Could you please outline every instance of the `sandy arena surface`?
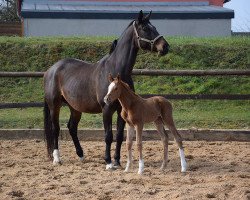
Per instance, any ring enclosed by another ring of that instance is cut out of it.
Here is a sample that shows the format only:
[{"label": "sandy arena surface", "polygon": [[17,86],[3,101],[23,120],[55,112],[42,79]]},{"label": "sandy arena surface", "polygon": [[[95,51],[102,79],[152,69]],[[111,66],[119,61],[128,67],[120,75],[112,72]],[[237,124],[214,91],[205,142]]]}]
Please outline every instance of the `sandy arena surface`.
[{"label": "sandy arena surface", "polygon": [[[102,200],[117,199],[185,199],[189,200],[193,199],[197,200],[204,199],[219,199],[250,200],[250,143],[244,142],[216,142],[194,141],[184,142],[188,165],[188,170],[185,174],[180,172],[180,161],[177,146],[174,142],[170,142],[169,151],[169,163],[165,173],[159,170],[162,161],[163,149],[160,141],[145,141],[143,144],[143,151],[145,163],[145,170],[144,175],[137,175],[137,152],[133,151],[134,159],[133,170],[129,173],[123,173],[124,168],[113,171],[106,171],[103,159],[105,145],[104,142],[81,142],[85,152],[85,158],[84,162],[80,162],[77,157],[71,141],[60,141],[60,147],[63,163],[61,166],[53,166],[51,162],[47,159],[44,142],[41,140],[0,140],[0,199],[16,199],[20,200],[31,199],[61,200],[71,199],[75,200],[80,199],[98,199]],[[126,157],[125,142],[122,151],[122,166],[125,166]]]}]

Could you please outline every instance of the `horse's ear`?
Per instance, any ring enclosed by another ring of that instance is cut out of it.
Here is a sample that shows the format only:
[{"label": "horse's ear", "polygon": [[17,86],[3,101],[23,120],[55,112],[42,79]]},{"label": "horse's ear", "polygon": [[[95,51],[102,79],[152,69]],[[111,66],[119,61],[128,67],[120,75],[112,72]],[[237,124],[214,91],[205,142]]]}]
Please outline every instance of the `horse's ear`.
[{"label": "horse's ear", "polygon": [[145,19],[147,21],[149,21],[152,13],[152,9],[149,14],[145,16],[144,20]]},{"label": "horse's ear", "polygon": [[120,79],[120,74],[118,72],[117,78],[118,82],[122,79]]},{"label": "horse's ear", "polygon": [[138,22],[141,23],[143,22],[143,14],[142,9],[139,13],[138,18]]},{"label": "horse's ear", "polygon": [[108,80],[111,82],[115,81],[114,80],[114,79],[111,74],[112,73],[109,73]]}]

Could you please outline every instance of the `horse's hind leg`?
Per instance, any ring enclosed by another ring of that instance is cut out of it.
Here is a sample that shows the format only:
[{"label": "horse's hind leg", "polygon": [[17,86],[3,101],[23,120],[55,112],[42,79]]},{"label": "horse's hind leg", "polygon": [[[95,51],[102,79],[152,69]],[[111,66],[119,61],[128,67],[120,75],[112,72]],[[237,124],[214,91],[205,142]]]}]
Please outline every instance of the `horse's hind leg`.
[{"label": "horse's hind leg", "polygon": [[161,166],[161,170],[164,170],[166,168],[168,161],[168,144],[169,138],[167,133],[164,128],[164,126],[162,120],[163,119],[158,119],[154,122],[158,132],[160,135],[163,145],[164,151],[163,162]]},{"label": "horse's hind leg", "polygon": [[71,136],[76,149],[76,153],[79,157],[81,161],[84,159],[84,154],[78,138],[77,133],[78,124],[81,118],[81,112],[79,112],[75,110],[71,107],[70,108],[71,113],[70,118],[68,124],[68,126],[67,124]]},{"label": "horse's hind leg", "polygon": [[52,124],[52,133],[54,141],[53,142],[53,163],[54,165],[59,164],[61,164],[60,156],[59,152],[58,141],[60,129],[59,123],[59,119],[60,105],[56,104],[55,105],[54,107],[53,105],[53,109],[50,109],[50,112]]},{"label": "horse's hind leg", "polygon": [[165,124],[166,124],[170,131],[173,135],[177,143],[179,148],[179,152],[181,160],[181,171],[184,172],[186,171],[187,165],[185,158],[183,146],[182,139],[181,135],[178,132],[175,126],[173,119],[172,112],[172,108],[171,104],[168,104],[169,107],[166,107],[163,113],[162,112],[162,117]]}]

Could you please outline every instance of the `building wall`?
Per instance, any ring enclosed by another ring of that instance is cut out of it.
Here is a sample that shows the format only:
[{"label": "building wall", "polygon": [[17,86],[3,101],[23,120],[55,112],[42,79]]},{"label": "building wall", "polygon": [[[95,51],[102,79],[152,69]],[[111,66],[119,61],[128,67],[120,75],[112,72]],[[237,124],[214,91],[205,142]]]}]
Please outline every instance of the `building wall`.
[{"label": "building wall", "polygon": [[[41,36],[64,35],[86,35],[90,36],[105,35],[114,35],[119,36],[128,25],[131,20],[115,20],[105,19],[101,20],[87,19],[39,19],[34,18],[30,19],[24,19],[24,36]],[[163,20],[151,20],[151,22],[157,29],[159,33],[163,35],[176,36],[196,36],[200,37],[215,36],[227,36],[231,35],[231,19],[189,19],[185,20],[175,19],[165,19]]]}]

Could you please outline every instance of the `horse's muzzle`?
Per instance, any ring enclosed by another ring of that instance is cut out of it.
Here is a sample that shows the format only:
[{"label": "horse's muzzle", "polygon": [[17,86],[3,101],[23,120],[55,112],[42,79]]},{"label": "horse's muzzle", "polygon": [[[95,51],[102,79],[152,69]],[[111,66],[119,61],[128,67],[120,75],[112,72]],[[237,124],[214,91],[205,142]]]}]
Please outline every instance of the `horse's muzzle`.
[{"label": "horse's muzzle", "polygon": [[166,43],[167,44],[164,44],[161,51],[159,51],[159,53],[161,56],[166,55],[169,51],[170,46]]},{"label": "horse's muzzle", "polygon": [[111,102],[107,94],[104,98],[104,100],[105,104],[109,105]]}]

